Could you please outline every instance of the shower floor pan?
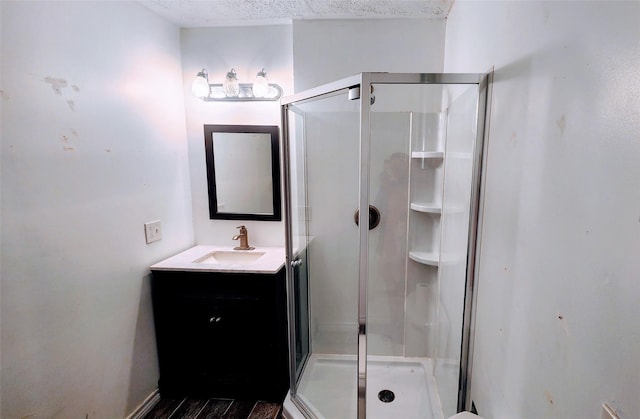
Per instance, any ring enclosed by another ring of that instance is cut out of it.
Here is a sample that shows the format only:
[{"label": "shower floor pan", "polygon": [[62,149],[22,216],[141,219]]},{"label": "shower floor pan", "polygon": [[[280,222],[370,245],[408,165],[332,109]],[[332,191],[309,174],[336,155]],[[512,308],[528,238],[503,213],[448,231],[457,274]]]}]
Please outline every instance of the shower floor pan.
[{"label": "shower floor pan", "polygon": [[[432,364],[429,358],[384,357],[369,356],[367,368],[367,419],[443,419],[443,414],[434,378],[432,374]],[[298,388],[298,395],[318,418],[333,419],[357,418],[356,356],[340,355],[314,354],[309,359]],[[284,416],[288,419],[305,418],[295,406],[288,395],[284,407]],[[387,402],[380,400],[379,393],[385,390],[393,392],[393,401]]]}]

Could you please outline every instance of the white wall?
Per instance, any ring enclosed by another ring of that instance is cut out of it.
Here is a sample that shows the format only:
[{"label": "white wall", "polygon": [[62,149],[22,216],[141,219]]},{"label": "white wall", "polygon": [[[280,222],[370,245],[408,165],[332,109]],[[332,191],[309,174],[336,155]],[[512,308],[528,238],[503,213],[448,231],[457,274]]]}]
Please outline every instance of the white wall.
[{"label": "white wall", "polygon": [[[1,337],[2,417],[116,418],[127,415],[156,387],[158,375],[149,291],[148,266],[192,245],[193,240],[180,61],[179,30],[133,2],[2,2],[1,40],[2,138],[2,230]],[[162,241],[146,245],[142,223],[157,219],[162,220]]]},{"label": "white wall", "polygon": [[640,418],[640,326],[640,279],[637,261],[640,244],[640,76],[640,2],[472,2],[456,1],[447,23],[445,72],[483,72],[495,65],[480,265],[475,348],[473,363],[472,394],[480,413],[489,418],[597,418],[602,402],[610,402],[624,418]]},{"label": "white wall", "polygon": [[444,36],[445,20],[402,19],[368,20],[356,20],[294,20],[293,25],[294,38],[293,43],[295,88],[298,92],[363,72],[441,72],[444,58]]},{"label": "white wall", "polygon": [[[280,111],[279,102],[204,102],[191,94],[191,85],[198,71],[204,68],[208,70],[210,83],[221,83],[229,70],[235,67],[240,83],[252,83],[257,72],[264,68],[270,81],[283,87],[285,96],[293,93],[292,45],[290,24],[269,26],[223,27],[213,28],[182,28],[181,35],[184,99],[186,113],[195,240],[197,244],[238,245],[231,239],[237,232],[236,227],[242,224],[247,226],[251,245],[268,246],[284,246],[284,222],[265,221],[209,220],[209,212],[203,124],[280,125]],[[238,173],[242,174],[242,168],[238,168]]]}]

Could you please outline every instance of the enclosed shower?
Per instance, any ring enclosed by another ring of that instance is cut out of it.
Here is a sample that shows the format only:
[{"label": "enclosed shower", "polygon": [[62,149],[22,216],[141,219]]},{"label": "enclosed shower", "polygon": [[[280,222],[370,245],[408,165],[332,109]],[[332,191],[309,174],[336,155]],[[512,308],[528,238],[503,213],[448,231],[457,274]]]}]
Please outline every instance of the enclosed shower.
[{"label": "enclosed shower", "polygon": [[472,308],[482,171],[484,126],[488,78],[479,74],[412,74],[362,73],[282,100],[282,118],[285,179],[285,211],[287,246],[287,281],[289,300],[290,391],[285,404],[285,417],[341,419],[354,418],[443,419],[467,407],[466,390],[470,369],[468,363],[473,323]]}]

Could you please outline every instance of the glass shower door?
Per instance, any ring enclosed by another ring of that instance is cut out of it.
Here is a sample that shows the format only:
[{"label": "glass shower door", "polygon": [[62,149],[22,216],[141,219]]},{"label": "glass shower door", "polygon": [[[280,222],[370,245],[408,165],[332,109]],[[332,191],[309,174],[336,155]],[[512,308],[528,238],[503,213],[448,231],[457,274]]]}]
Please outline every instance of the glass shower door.
[{"label": "glass shower door", "polygon": [[479,201],[482,139],[487,78],[481,75],[364,73],[285,99],[283,109],[287,190],[287,246],[290,317],[292,362],[291,399],[305,418],[440,419],[452,415],[465,406],[476,234]]},{"label": "glass shower door", "polygon": [[358,173],[359,149],[359,102],[348,98],[348,88],[338,92],[288,106],[287,117],[289,143],[291,194],[290,199],[291,237],[294,259],[295,333],[297,383],[293,399],[302,410],[321,418],[355,418],[357,397],[357,313],[358,271],[358,228],[354,222],[354,213],[358,207],[359,178]]},{"label": "glass shower door", "polygon": [[381,223],[368,234],[369,273],[367,287],[367,377],[366,418],[438,419],[456,414],[458,406],[459,380],[467,274],[467,260],[474,148],[476,140],[478,105],[478,84],[372,83],[373,100],[370,109],[369,195],[371,202],[381,212]]},{"label": "glass shower door", "polygon": [[374,100],[370,108],[370,140],[369,193],[371,202],[381,211],[381,224],[369,232],[369,275],[367,287],[367,418],[440,419],[442,415],[434,373],[434,361],[437,344],[438,282],[438,261],[442,184],[444,173],[443,157],[445,148],[445,133],[442,114],[443,86],[424,84],[395,84],[373,83]]}]

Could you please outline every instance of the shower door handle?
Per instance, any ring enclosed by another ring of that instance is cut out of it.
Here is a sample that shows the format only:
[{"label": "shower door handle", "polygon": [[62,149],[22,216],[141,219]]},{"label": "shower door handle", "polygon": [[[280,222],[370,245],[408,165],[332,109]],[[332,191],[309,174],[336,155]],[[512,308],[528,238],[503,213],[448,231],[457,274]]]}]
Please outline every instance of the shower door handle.
[{"label": "shower door handle", "polygon": [[297,267],[301,265],[302,264],[302,260],[300,259],[296,259],[290,262],[290,263],[292,267]]},{"label": "shower door handle", "polygon": [[[369,205],[369,230],[376,228],[379,224],[381,219],[381,215],[379,210],[373,205]],[[354,214],[354,221],[356,225],[359,225],[359,209],[357,209]]]}]

